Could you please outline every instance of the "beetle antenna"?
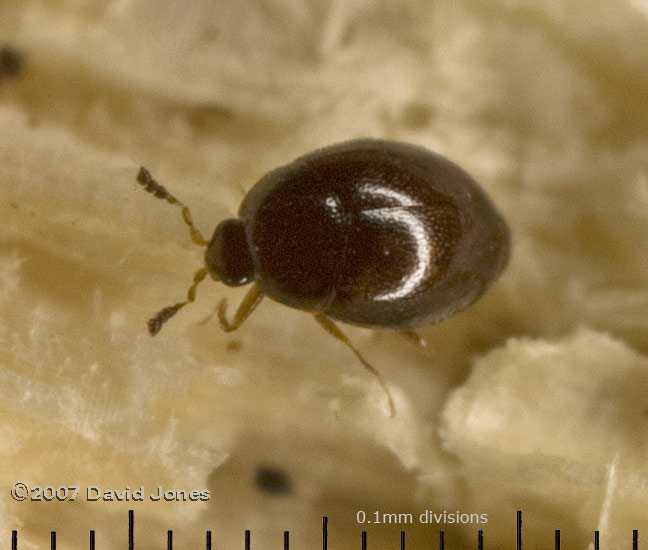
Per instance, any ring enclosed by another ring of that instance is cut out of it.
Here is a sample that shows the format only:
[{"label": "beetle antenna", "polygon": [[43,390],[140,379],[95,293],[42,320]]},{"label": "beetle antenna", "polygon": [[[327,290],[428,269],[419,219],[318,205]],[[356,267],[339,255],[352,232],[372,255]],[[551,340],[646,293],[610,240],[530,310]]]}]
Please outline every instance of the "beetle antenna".
[{"label": "beetle antenna", "polygon": [[322,313],[316,312],[314,316],[318,323],[330,334],[342,342],[352,351],[362,364],[376,379],[385,393],[388,401],[390,417],[395,417],[395,405],[390,391],[382,375],[369,363],[368,363],[343,332],[337,326],[331,319]]},{"label": "beetle antenna", "polygon": [[204,280],[208,272],[208,268],[204,267],[195,272],[192,286],[189,288],[186,300],[164,308],[157,313],[153,318],[149,319],[147,325],[151,336],[155,336],[161,329],[163,325],[183,307],[188,304],[194,302],[196,295],[197,286]]},{"label": "beetle antenna", "polygon": [[[186,205],[176,198],[163,186],[157,182],[146,168],[141,167],[137,177],[137,182],[141,184],[147,192],[151,193],[156,197],[165,200],[169,203],[181,207],[182,211],[182,215],[185,222],[189,227],[191,238],[194,243],[201,246],[207,246],[208,243],[198,229],[194,225],[189,209]],[[174,312],[169,315],[172,316]]]}]

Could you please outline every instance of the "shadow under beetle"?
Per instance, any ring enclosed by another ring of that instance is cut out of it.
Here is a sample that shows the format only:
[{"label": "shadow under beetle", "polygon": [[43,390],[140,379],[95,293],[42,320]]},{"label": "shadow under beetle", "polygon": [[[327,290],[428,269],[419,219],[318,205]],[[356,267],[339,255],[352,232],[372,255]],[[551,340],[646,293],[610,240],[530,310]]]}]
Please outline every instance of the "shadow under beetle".
[{"label": "shadow under beetle", "polygon": [[348,346],[386,391],[392,416],[395,408],[384,379],[362,356],[331,319],[365,327],[407,330],[438,322],[470,306],[495,281],[509,260],[510,238],[507,225],[482,189],[461,168],[443,157],[416,145],[377,139],[357,139],[316,150],[268,173],[248,192],[239,209],[238,217],[224,220],[217,227],[208,243],[194,225],[188,208],[165,189],[142,166],[136,180],[152,194],[182,208],[183,217],[190,230],[193,242],[206,247],[205,266],[196,272],[186,300],[163,309],[147,322],[152,336],[180,309],[195,299],[197,285],[208,275],[230,287],[253,283],[230,323],[227,319],[225,298],[218,305],[219,322],[224,331],[236,330],[267,295],[280,303],[312,313],[322,327]]}]

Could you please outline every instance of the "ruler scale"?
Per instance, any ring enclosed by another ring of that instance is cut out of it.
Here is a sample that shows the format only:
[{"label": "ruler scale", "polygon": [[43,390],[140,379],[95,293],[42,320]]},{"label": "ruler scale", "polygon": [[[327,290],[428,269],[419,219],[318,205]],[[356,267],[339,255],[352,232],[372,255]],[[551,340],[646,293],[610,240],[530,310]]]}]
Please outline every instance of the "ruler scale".
[{"label": "ruler scale", "polygon": [[128,550],[134,550],[134,510],[129,510],[128,515],[129,524],[128,529]]},{"label": "ruler scale", "polygon": [[323,532],[323,542],[322,546],[323,550],[328,550],[328,517],[324,515],[323,520],[323,524],[322,528]]},{"label": "ruler scale", "polygon": [[[128,510],[128,550],[134,550],[134,510]],[[522,512],[517,510],[516,535],[516,550],[522,550]],[[322,521],[322,550],[328,550],[328,516],[323,516]],[[18,530],[11,530],[11,550],[18,550]],[[251,530],[244,530],[244,550],[251,550]],[[205,550],[212,550],[212,531],[208,529],[205,533]],[[480,529],[477,534],[477,550],[484,550],[484,531]],[[95,530],[89,530],[89,550],[95,550],[96,534]],[[561,530],[554,530],[555,550],[561,550]],[[638,539],[638,529],[633,529],[632,534],[632,550],[639,550]],[[445,531],[439,530],[438,549],[445,550]],[[167,530],[167,550],[173,550],[173,530]],[[594,550],[600,550],[600,530],[594,530]],[[362,530],[361,535],[361,550],[367,550],[367,531]],[[406,531],[402,530],[400,534],[400,550],[406,550]],[[56,550],[56,531],[50,531],[50,550]],[[289,531],[285,530],[283,550],[289,550]]]}]

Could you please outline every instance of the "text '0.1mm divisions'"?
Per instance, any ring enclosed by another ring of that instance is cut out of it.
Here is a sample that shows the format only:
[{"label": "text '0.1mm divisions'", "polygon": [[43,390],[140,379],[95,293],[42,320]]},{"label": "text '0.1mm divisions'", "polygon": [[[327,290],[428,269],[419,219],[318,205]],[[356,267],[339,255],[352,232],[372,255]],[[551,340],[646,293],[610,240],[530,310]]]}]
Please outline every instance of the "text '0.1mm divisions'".
[{"label": "text '0.1mm divisions'", "polygon": [[473,513],[451,512],[444,511],[440,512],[435,512],[431,510],[426,510],[420,514],[404,513],[388,513],[377,511],[367,512],[360,509],[356,515],[357,524],[412,524],[416,523],[425,524],[436,524],[440,525],[453,524],[483,524],[488,523],[488,515],[484,513],[480,514]]}]

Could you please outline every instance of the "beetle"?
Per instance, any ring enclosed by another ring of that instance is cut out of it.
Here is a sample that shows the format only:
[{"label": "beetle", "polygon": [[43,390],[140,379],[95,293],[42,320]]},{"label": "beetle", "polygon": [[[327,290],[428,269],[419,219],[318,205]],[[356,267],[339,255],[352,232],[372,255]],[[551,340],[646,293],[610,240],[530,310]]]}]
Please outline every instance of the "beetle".
[{"label": "beetle", "polygon": [[456,164],[422,147],[397,141],[363,138],[320,148],[266,174],[247,193],[236,217],[219,222],[209,242],[194,226],[188,207],[172,195],[142,166],[136,180],[150,193],[180,207],[194,243],[206,247],[205,265],[196,272],[186,300],[165,308],[147,322],[152,336],[181,308],[195,300],[197,286],[207,275],[229,286],[252,285],[230,322],[227,318],[224,298],[218,305],[218,318],[224,331],[236,330],[266,296],[285,305],[312,313],[322,327],[347,345],[387,392],[391,414],[395,408],[382,376],[367,362],[332,320],[369,328],[409,330],[441,321],[473,304],[501,274],[510,256],[510,234],[506,223],[480,186]]}]

